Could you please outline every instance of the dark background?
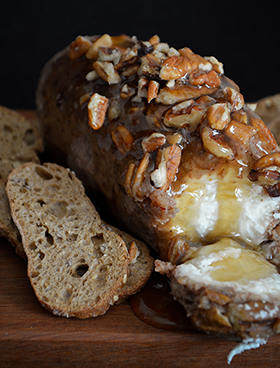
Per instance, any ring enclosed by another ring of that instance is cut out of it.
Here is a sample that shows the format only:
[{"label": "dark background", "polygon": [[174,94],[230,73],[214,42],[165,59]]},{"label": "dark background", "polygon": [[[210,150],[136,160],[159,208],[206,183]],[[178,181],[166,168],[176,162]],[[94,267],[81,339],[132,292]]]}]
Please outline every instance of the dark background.
[{"label": "dark background", "polygon": [[186,46],[203,56],[215,56],[224,64],[225,74],[238,84],[247,102],[251,102],[266,96],[279,93],[280,27],[280,15],[278,1],[232,1],[206,0],[196,1],[160,0],[125,1],[121,0],[109,1],[88,1],[84,0],[66,1],[53,0],[43,1],[5,1],[5,7],[1,5],[0,18],[0,42],[1,46],[0,69],[0,104],[12,108],[31,109],[35,108],[35,91],[40,72],[46,61],[55,53],[66,46],[80,34],[89,35],[108,33],[114,35],[125,33],[131,36],[136,35],[138,39],[147,40],[154,34],[158,34],[162,42],[167,42],[171,46],[178,48]]}]

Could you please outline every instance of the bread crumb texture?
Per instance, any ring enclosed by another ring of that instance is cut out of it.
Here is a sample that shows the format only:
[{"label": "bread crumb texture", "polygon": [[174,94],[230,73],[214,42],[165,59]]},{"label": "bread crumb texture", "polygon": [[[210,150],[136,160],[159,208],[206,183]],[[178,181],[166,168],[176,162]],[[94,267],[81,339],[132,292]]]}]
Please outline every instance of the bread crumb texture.
[{"label": "bread crumb texture", "polygon": [[86,195],[82,184],[71,171],[57,165],[48,163],[41,165],[30,163],[21,166],[13,171],[8,178],[7,189],[13,219],[21,234],[24,248],[28,259],[28,276],[37,297],[43,306],[55,314],[68,317],[86,318],[104,314],[110,306],[116,301],[119,289],[123,286],[123,282],[126,278],[129,258],[126,246],[121,237],[103,226],[96,210]]}]

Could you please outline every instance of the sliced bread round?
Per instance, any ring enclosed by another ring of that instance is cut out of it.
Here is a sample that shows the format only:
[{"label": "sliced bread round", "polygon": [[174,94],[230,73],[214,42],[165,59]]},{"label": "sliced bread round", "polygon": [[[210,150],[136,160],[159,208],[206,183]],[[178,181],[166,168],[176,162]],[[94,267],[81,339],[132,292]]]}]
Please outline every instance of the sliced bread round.
[{"label": "sliced bread round", "polygon": [[76,177],[74,173],[58,165],[47,163],[43,165],[28,163],[17,168],[9,175],[6,187],[13,219],[21,234],[23,245],[28,261],[28,276],[37,297],[43,306],[55,314],[68,317],[86,318],[104,314],[113,303],[118,300],[118,291],[126,281],[129,256],[125,244],[118,235],[102,226],[100,218],[92,203],[85,194],[83,185]]}]

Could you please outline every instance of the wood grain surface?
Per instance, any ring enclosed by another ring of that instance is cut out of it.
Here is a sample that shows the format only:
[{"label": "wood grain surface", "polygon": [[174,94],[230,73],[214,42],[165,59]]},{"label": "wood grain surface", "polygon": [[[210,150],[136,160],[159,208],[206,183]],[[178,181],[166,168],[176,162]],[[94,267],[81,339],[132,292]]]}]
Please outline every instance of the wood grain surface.
[{"label": "wood grain surface", "polygon": [[[83,320],[72,318],[68,319],[52,315],[41,306],[35,296],[26,275],[26,262],[15,254],[13,247],[4,239],[0,238],[0,368],[12,367],[30,368],[57,367],[78,368],[99,367],[196,367],[228,367],[227,356],[232,349],[236,346],[236,342],[198,332],[174,332],[155,328],[144,323],[135,316],[128,302],[112,307],[104,316]],[[280,367],[280,336],[272,337],[266,345],[254,350],[247,351],[234,357],[230,367]],[[34,118],[34,112],[23,112],[27,117]]]}]

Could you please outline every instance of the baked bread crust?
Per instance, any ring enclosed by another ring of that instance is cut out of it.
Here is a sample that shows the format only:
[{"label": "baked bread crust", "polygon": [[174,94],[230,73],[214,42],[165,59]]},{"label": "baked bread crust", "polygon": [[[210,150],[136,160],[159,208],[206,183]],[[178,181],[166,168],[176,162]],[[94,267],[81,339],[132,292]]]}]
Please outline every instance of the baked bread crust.
[{"label": "baked bread crust", "polygon": [[129,258],[126,246],[119,236],[102,226],[100,217],[91,202],[85,194],[83,185],[71,171],[57,165],[47,163],[43,165],[28,163],[17,168],[9,175],[7,183],[7,191],[13,219],[20,232],[24,249],[28,260],[28,276],[37,298],[44,307],[55,314],[67,317],[87,318],[104,314],[110,306],[118,300],[118,291],[127,280],[127,270]]}]

